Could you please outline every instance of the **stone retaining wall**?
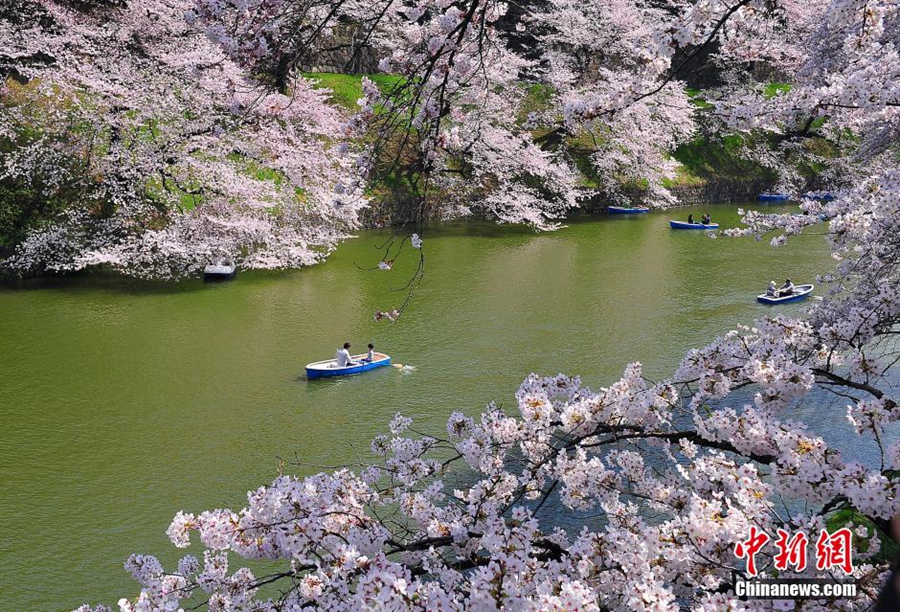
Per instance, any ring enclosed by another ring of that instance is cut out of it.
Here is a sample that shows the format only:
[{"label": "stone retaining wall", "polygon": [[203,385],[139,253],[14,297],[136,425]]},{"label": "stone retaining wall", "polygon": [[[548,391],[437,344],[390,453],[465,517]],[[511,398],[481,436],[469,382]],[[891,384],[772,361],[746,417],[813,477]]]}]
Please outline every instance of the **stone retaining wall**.
[{"label": "stone retaining wall", "polygon": [[768,181],[748,181],[744,182],[712,182],[697,186],[674,187],[670,190],[684,205],[721,203],[744,202],[755,200],[758,194],[768,190],[772,187],[772,183]]}]

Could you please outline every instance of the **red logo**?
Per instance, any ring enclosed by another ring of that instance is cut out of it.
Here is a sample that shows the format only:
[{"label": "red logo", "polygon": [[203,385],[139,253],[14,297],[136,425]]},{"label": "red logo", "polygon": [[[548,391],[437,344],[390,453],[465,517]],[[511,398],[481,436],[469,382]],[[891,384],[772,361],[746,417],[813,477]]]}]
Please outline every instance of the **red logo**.
[{"label": "red logo", "polygon": [[[843,528],[829,534],[827,530],[822,530],[815,544],[816,570],[822,571],[838,568],[848,575],[853,572],[852,555],[852,532],[847,528]],[[807,566],[807,551],[810,540],[804,532],[800,531],[792,535],[783,529],[777,529],[778,538],[774,542],[778,550],[773,559],[775,568],[783,571],[793,568],[798,572],[803,572]],[[748,538],[736,544],[734,551],[737,558],[746,560],[746,572],[751,577],[759,575],[755,557],[771,539],[767,534],[751,525]]]},{"label": "red logo", "polygon": [[750,576],[756,576],[758,572],[756,567],[755,556],[770,539],[768,535],[758,530],[755,526],[751,526],[749,538],[746,541],[740,542],[735,546],[735,555],[739,558],[747,558],[746,566],[747,572]]},{"label": "red logo", "polygon": [[794,566],[797,572],[801,572],[805,570],[807,565],[807,548],[809,540],[804,532],[799,532],[789,539],[790,534],[786,531],[782,529],[777,529],[778,538],[775,543],[780,552],[774,557],[774,564],[776,569],[783,570],[787,570],[789,566]]},{"label": "red logo", "polygon": [[829,535],[826,529],[822,531],[816,543],[816,569],[821,570],[827,570],[835,567],[839,568],[846,574],[851,574],[853,569],[851,554],[851,544],[852,534],[848,528],[843,528]]}]

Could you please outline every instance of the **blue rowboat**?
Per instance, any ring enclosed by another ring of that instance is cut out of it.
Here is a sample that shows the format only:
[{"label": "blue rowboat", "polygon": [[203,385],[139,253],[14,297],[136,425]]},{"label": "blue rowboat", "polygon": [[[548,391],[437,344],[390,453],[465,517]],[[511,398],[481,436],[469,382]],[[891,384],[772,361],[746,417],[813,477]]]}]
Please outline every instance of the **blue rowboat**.
[{"label": "blue rowboat", "polygon": [[671,229],[698,230],[707,230],[718,229],[719,225],[715,223],[704,224],[700,223],[690,223],[672,220],[669,221]]},{"label": "blue rowboat", "polygon": [[327,377],[332,377],[356,374],[382,367],[392,364],[390,356],[380,353],[375,353],[373,362],[362,362],[361,360],[367,356],[364,354],[351,356],[351,360],[357,363],[354,365],[338,368],[334,359],[311,363],[306,365],[306,374],[308,379]]},{"label": "blue rowboat", "polygon": [[796,285],[794,291],[789,295],[778,297],[774,297],[763,294],[757,296],[757,301],[764,304],[771,305],[800,301],[806,299],[812,292],[814,288],[814,284],[807,284],[803,285]]},{"label": "blue rowboat", "polygon": [[783,194],[763,193],[760,193],[757,197],[757,201],[787,201],[791,198],[787,195]]},{"label": "blue rowboat", "polygon": [[639,207],[634,208],[628,207],[608,206],[606,211],[610,214],[639,214],[648,213],[650,209],[649,208]]},{"label": "blue rowboat", "polygon": [[236,272],[236,266],[232,263],[223,263],[220,262],[207,265],[204,269],[203,276],[205,281],[225,280],[234,279]]}]

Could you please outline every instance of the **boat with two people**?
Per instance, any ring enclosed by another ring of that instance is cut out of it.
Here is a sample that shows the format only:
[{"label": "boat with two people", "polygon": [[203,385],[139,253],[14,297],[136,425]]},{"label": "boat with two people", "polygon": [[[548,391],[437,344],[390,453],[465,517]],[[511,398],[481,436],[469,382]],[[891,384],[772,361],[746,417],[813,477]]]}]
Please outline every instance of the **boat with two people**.
[{"label": "boat with two people", "polygon": [[774,281],[770,282],[769,287],[766,293],[757,296],[757,301],[764,304],[771,305],[801,301],[810,296],[814,288],[814,284],[807,284],[795,285],[788,279],[782,287],[776,289]]},{"label": "boat with two people", "polygon": [[[308,379],[342,376],[356,374],[391,365],[391,356],[381,353],[375,353],[375,360],[368,362],[355,361],[353,365],[338,367],[334,359],[310,363],[306,365],[306,374]],[[353,360],[364,357],[366,355],[354,355]]]},{"label": "boat with two people", "polygon": [[383,353],[375,352],[373,343],[368,345],[369,350],[368,354],[350,355],[349,351],[351,344],[347,341],[342,348],[338,349],[334,359],[315,362],[306,365],[306,374],[308,379],[342,376],[356,374],[391,365],[391,359],[389,355]]},{"label": "boat with two people", "polygon": [[700,230],[706,230],[719,229],[719,224],[711,222],[711,218],[709,214],[704,214],[700,223],[695,222],[691,213],[688,217],[687,222],[672,220],[669,221],[671,229]]}]

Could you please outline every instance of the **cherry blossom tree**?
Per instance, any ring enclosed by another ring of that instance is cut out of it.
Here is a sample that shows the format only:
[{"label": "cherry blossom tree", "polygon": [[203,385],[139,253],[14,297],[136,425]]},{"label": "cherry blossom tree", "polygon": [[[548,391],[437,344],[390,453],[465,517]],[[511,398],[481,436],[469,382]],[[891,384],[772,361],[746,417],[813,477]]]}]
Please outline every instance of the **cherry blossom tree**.
[{"label": "cherry blossom tree", "polygon": [[[384,55],[380,68],[400,78],[388,91],[365,85],[361,110],[348,127],[369,136],[369,146],[359,161],[369,181],[400,175],[420,199],[414,220],[429,216],[445,217],[479,211],[504,222],[525,222],[545,229],[592,192],[581,187],[574,166],[584,159],[609,196],[622,198],[618,185],[647,182],[650,204],[661,205],[675,201],[664,189],[662,179],[671,177],[675,165],[668,153],[693,132],[692,108],[670,65],[671,57],[657,57],[668,50],[651,37],[661,22],[674,22],[673,14],[639,2],[597,3],[587,8],[564,2],[548,2],[531,12],[507,18],[507,4],[493,1],[395,3],[318,2],[265,0],[248,3],[197,2],[197,16],[209,25],[208,32],[232,58],[256,69],[276,69],[278,83],[284,80],[285,66],[295,66],[322,47],[328,34],[343,23],[355,23]],[[510,43],[511,31],[528,28],[547,49],[544,54],[516,51]],[[530,108],[523,83],[535,86],[546,98],[538,108]],[[654,88],[652,99],[642,89]]]},{"label": "cherry blossom tree", "polygon": [[353,175],[352,162],[340,153],[334,138],[341,130],[341,116],[307,80],[295,79],[289,96],[269,90],[228,59],[204,35],[185,21],[186,2],[138,0],[98,7],[48,1],[21,3],[30,16],[18,24],[15,10],[0,21],[0,45],[4,70],[11,75],[2,92],[2,166],[0,180],[38,186],[39,197],[53,198],[62,187],[75,194],[61,214],[35,227],[3,266],[14,272],[75,270],[101,264],[141,277],[175,278],[194,273],[215,257],[230,257],[246,268],[294,267],[317,262],[358,225],[357,214],[366,200],[345,178]]},{"label": "cherry blossom tree", "polygon": [[[778,577],[853,577],[861,591],[858,599],[797,600],[794,610],[868,610],[888,570],[880,551],[898,507],[900,444],[892,433],[900,411],[894,392],[900,312],[900,168],[896,167],[900,16],[891,0],[817,3],[703,0],[657,16],[658,27],[638,31],[635,49],[614,47],[619,55],[641,59],[617,78],[600,77],[594,90],[561,77],[559,92],[569,111],[540,119],[558,134],[639,116],[664,100],[676,100],[677,53],[715,45],[724,70],[736,75],[741,64],[761,61],[795,74],[791,89],[772,97],[751,79],[710,96],[719,121],[735,131],[765,130],[774,135],[773,164],[818,140],[829,141],[836,199],[828,203],[804,200],[805,216],[747,213],[744,234],[773,235],[777,245],[815,223],[826,228],[839,269],[821,280],[831,287],[824,300],[799,317],[774,316],[737,329],[686,355],[667,380],[647,381],[638,363],[628,365],[621,379],[599,391],[586,388],[577,378],[529,376],[517,392],[514,410],[491,405],[480,416],[450,415],[445,432],[418,432],[411,420],[399,414],[371,447],[376,459],[369,467],[297,478],[285,475],[249,494],[244,509],[177,513],[167,533],[175,546],[187,548],[198,540],[203,554],[186,556],[169,572],[152,556],[133,555],[125,565],[141,585],[140,595],[119,602],[120,610],[171,610],[204,604],[211,610],[766,610],[778,607],[773,601],[742,601],[734,595],[733,577],[747,574],[744,543],[752,531],[817,534],[849,510],[856,548],[852,567],[779,569]],[[412,137],[436,166],[457,135],[474,156],[490,162],[492,136],[503,139],[502,122],[469,127],[461,119],[501,103],[488,95],[481,110],[455,110],[443,95],[466,97],[449,82],[467,44],[485,33],[494,4],[470,3],[396,7],[395,21],[411,11],[404,35],[422,45],[438,37],[428,54],[391,56],[391,65],[423,65],[419,79],[409,74],[397,103],[421,123]],[[860,437],[875,442],[880,453],[873,465],[851,460],[805,424],[792,419],[792,407],[830,392],[845,400],[848,419]],[[282,3],[262,1],[243,5],[203,2],[204,11],[226,13],[238,24],[267,24]],[[378,111],[393,99],[368,87],[362,110],[377,124],[398,116]],[[281,560],[281,570],[261,576],[231,564],[235,558]],[[775,576],[774,551],[762,551],[754,561],[761,576]],[[276,48],[267,31],[245,25],[261,46]],[[594,15],[599,8],[559,2],[558,9]],[[246,50],[251,36],[232,26],[238,37],[224,42]],[[654,14],[648,6],[618,4],[616,11]],[[321,13],[344,5],[301,5]],[[278,597],[259,594],[270,584],[279,584]],[[446,12],[448,25],[450,36],[436,33]],[[524,165],[546,159],[522,154]],[[569,45],[583,36],[572,30]]]}]

